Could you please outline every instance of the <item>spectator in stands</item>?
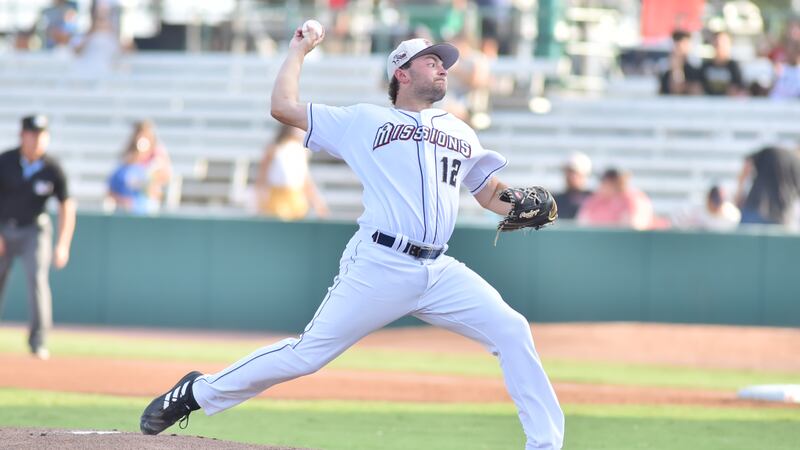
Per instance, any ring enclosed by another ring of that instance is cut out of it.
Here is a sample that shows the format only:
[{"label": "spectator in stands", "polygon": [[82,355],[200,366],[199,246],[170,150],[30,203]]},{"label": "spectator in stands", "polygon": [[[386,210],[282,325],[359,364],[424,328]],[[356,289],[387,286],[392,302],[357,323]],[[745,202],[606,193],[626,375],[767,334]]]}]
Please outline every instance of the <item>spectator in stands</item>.
[{"label": "spectator in stands", "polygon": [[135,214],[149,214],[157,211],[157,204],[152,203],[150,193],[151,181],[145,160],[146,152],[144,148],[130,147],[125,150],[122,163],[115,170],[110,177],[108,182],[109,188],[109,195],[113,201],[114,209]]},{"label": "spectator in stands", "polygon": [[727,200],[724,192],[720,186],[714,185],[709,190],[706,196],[705,205],[694,207],[678,213],[672,219],[672,223],[675,227],[716,231],[728,231],[736,228],[740,221],[741,217],[740,211],[731,201]]},{"label": "spectator in stands", "polygon": [[511,0],[475,0],[478,6],[481,19],[481,35],[482,39],[481,50],[484,55],[491,59],[495,59],[500,54],[509,54],[511,51],[511,35],[512,4]]},{"label": "spectator in stands", "polygon": [[[766,224],[781,225],[791,229],[796,229],[796,210],[798,201],[800,197],[800,159],[795,151],[773,146],[768,146],[751,155],[746,158],[738,180],[737,199],[742,211],[741,224]],[[749,191],[745,194],[746,183],[752,181]]]},{"label": "spectator in stands", "polygon": [[[75,222],[75,204],[68,194],[66,178],[58,162],[45,153],[50,142],[47,117],[37,115],[23,118],[20,147],[0,154],[0,298],[14,258],[19,257],[25,270],[29,297],[30,325],[28,344],[32,354],[41,359],[50,358],[45,339],[52,324],[52,302],[48,276],[51,263],[57,270],[65,267],[68,263]],[[44,211],[46,202],[51,196],[55,196],[60,204],[58,211],[58,231],[55,246],[52,247],[52,226],[49,215]]]},{"label": "spectator in stands", "polygon": [[579,209],[584,202],[592,193],[587,188],[588,177],[591,175],[591,161],[589,157],[583,153],[579,152],[575,152],[569,158],[563,168],[565,183],[565,190],[555,195],[554,197],[558,206],[559,218],[564,219],[575,219]]},{"label": "spectator in stands", "polygon": [[787,62],[787,48],[793,44],[800,43],[800,19],[795,18],[790,20],[786,23],[786,27],[782,37],[769,51],[766,55],[774,65]]},{"label": "spectator in stands", "polygon": [[693,65],[689,61],[691,50],[691,36],[688,32],[681,30],[675,30],[672,35],[673,48],[668,59],[667,66],[659,75],[659,82],[660,86],[659,93],[663,95],[694,95],[702,93],[700,71]]},{"label": "spectator in stands", "polygon": [[265,152],[260,164],[256,184],[257,195],[260,211],[266,215],[273,216],[285,221],[297,220],[306,217],[311,206],[318,217],[328,217],[329,211],[310,174],[308,165],[309,153],[302,143],[302,131],[291,126],[281,125],[276,136]]},{"label": "spectator in stands", "polygon": [[115,202],[117,207],[130,212],[141,214],[154,213],[159,210],[165,187],[169,183],[172,173],[171,163],[168,153],[157,137],[154,124],[149,119],[134,124],[134,129],[130,139],[123,153],[123,162],[115,171],[109,180],[109,187],[110,195]]},{"label": "spectator in stands", "polygon": [[769,94],[770,98],[777,99],[800,99],[800,41],[789,43],[786,49],[785,62],[775,64],[776,77]]},{"label": "spectator in stands", "polygon": [[740,67],[737,61],[731,59],[731,38],[727,32],[721,31],[713,34],[713,46],[715,51],[714,58],[704,61],[700,69],[701,81],[703,91],[706,95],[719,96],[732,96],[741,95],[745,92],[745,88]]},{"label": "spectator in stands", "polygon": [[[461,33],[450,42],[457,47],[460,55],[459,60],[448,72],[448,92],[442,104],[442,108],[465,122],[472,123],[472,116],[488,114],[489,88],[491,74],[488,60],[475,47],[470,37],[465,33]],[[486,128],[479,126],[476,128]]]},{"label": "spectator in stands", "polygon": [[19,51],[23,52],[31,50],[34,41],[35,35],[35,30],[29,29],[25,29],[19,30],[14,34],[13,48],[15,51]]},{"label": "spectator in stands", "polygon": [[330,23],[330,26],[326,27],[325,34],[327,44],[326,51],[333,53],[353,53],[354,49],[348,47],[352,39],[352,25],[353,21],[348,10],[348,6],[349,0],[328,0],[327,10],[326,11],[330,16],[329,20],[323,22]]},{"label": "spectator in stands", "polygon": [[92,0],[91,9],[91,17],[95,20],[100,17],[107,22],[110,29],[117,38],[120,37],[122,14],[123,7],[121,4],[122,0]]},{"label": "spectator in stands", "polygon": [[629,186],[628,175],[612,168],[605,171],[601,178],[600,184],[596,192],[586,199],[579,210],[577,217],[578,223],[582,225],[632,228],[638,230],[651,229],[654,225],[654,215],[651,201],[644,192]]},{"label": "spectator in stands", "polygon": [[43,10],[38,21],[38,27],[43,31],[43,44],[44,48],[50,50],[60,48],[66,48],[71,46],[72,42],[78,31],[77,12],[77,5],[75,1],[61,0],[54,0],[53,4]]},{"label": "spectator in stands", "polygon": [[108,15],[102,14],[93,17],[92,26],[86,35],[82,37],[75,47],[76,59],[75,66],[80,75],[95,77],[102,77],[111,73],[117,61],[126,49],[121,42]]},{"label": "spectator in stands", "polygon": [[146,156],[145,161],[149,171],[154,174],[156,184],[158,188],[157,194],[159,199],[163,189],[168,183],[172,176],[172,165],[170,157],[164,145],[157,135],[155,126],[153,122],[149,120],[144,120],[134,124],[134,131],[127,147],[130,148],[135,144],[137,148],[144,147]]}]

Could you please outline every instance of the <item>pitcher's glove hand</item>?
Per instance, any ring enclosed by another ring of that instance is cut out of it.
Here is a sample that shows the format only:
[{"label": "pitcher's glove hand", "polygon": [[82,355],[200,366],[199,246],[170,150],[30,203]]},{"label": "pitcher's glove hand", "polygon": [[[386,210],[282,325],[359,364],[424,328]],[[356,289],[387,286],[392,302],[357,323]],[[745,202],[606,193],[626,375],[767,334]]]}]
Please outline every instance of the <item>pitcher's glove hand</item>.
[{"label": "pitcher's glove hand", "polygon": [[526,228],[533,228],[537,230],[555,221],[558,216],[557,205],[551,193],[539,186],[520,188],[508,188],[501,193],[499,199],[512,205],[511,211],[506,216],[498,225],[497,231],[513,231]]}]

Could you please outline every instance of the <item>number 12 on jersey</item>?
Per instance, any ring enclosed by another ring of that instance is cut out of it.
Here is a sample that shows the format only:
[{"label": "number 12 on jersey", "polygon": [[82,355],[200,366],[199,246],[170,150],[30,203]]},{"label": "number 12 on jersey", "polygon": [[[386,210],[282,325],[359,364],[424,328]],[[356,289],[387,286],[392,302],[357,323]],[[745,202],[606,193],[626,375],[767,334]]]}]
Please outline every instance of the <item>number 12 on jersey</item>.
[{"label": "number 12 on jersey", "polygon": [[462,162],[458,159],[452,159],[452,169],[450,169],[450,163],[448,157],[443,157],[441,161],[442,163],[442,183],[448,183],[448,172],[449,174],[449,184],[452,186],[456,186],[456,178],[459,171]]}]

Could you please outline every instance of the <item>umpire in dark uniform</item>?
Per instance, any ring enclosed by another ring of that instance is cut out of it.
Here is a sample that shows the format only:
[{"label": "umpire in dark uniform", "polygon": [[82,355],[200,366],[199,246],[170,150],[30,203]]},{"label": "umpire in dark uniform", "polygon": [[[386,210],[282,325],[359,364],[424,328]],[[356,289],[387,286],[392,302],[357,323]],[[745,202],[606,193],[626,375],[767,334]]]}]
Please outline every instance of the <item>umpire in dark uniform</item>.
[{"label": "umpire in dark uniform", "polygon": [[[29,344],[32,354],[41,359],[49,359],[49,352],[46,346],[46,336],[52,324],[52,306],[48,275],[51,262],[58,270],[67,264],[75,222],[75,205],[68,195],[66,178],[59,164],[45,153],[50,140],[47,117],[40,115],[22,118],[21,142],[19,147],[0,154],[0,307],[4,287],[14,259],[19,256],[25,269],[29,298],[30,327]],[[54,247],[52,247],[52,226],[49,216],[44,212],[46,201],[53,195],[59,200],[58,236]]]}]

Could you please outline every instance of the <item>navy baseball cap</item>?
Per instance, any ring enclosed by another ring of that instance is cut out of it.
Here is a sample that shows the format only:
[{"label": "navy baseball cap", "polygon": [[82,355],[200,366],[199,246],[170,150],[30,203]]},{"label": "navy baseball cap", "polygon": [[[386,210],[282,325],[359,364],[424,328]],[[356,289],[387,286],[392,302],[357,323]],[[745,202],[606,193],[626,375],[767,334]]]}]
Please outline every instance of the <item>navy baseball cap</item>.
[{"label": "navy baseball cap", "polygon": [[27,116],[22,119],[22,131],[32,131],[37,132],[46,131],[48,127],[48,120],[46,116],[39,114],[35,115]]}]

